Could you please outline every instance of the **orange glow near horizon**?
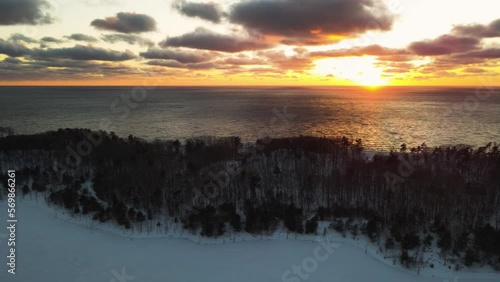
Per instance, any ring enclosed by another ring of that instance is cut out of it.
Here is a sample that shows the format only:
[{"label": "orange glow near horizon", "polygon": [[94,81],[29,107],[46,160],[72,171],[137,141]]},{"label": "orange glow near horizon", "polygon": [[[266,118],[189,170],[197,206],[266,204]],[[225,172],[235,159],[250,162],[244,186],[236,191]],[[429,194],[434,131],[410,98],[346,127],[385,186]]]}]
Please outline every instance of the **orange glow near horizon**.
[{"label": "orange glow near horizon", "polygon": [[327,79],[324,77],[313,79],[309,77],[295,79],[265,80],[253,80],[248,78],[236,79],[229,81],[223,78],[207,80],[201,79],[197,80],[187,79],[180,79],[170,80],[166,78],[158,80],[131,79],[121,80],[114,79],[90,80],[63,80],[45,81],[41,80],[37,81],[4,81],[0,82],[0,86],[145,86],[149,87],[174,86],[207,86],[211,87],[216,86],[253,86],[257,87],[262,86],[316,86],[320,87],[339,86],[343,86],[362,87],[366,89],[375,91],[385,87],[425,86],[450,87],[475,87],[479,86],[500,87],[500,83],[492,77],[489,81],[477,80],[466,80],[448,79],[440,80],[436,79],[422,80],[406,80],[402,79],[396,80],[392,79],[389,83],[379,83],[378,78],[364,80],[362,84],[345,79],[343,80]]},{"label": "orange glow near horizon", "polygon": [[317,60],[315,63],[316,66],[312,73],[320,75],[330,75],[336,78],[345,79],[351,81],[353,84],[361,86],[369,86],[371,87],[389,85],[389,80],[383,77],[382,78],[383,70],[379,67],[375,66],[375,58],[366,56],[367,57],[348,57]]},{"label": "orange glow near horizon", "polygon": [[[384,67],[377,63],[376,57],[370,56],[349,57],[322,59],[316,60],[311,69],[302,72],[288,71],[281,73],[261,73],[257,75],[249,71],[228,75],[221,71],[203,70],[190,72],[180,71],[174,75],[162,69],[158,70],[151,70],[147,76],[133,76],[81,77],[76,79],[60,80],[28,80],[0,81],[0,86],[146,86],[150,87],[161,86],[358,86],[374,91],[386,86],[500,86],[499,76],[484,76],[428,78],[423,74],[416,72],[398,76],[391,76],[384,73]],[[491,68],[491,72],[500,72],[500,68]]]}]

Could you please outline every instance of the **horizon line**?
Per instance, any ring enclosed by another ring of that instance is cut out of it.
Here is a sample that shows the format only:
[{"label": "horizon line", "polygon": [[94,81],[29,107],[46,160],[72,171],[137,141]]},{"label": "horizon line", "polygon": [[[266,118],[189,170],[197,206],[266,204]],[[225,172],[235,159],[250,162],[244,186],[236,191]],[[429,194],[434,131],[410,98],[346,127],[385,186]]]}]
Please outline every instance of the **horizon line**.
[{"label": "horizon line", "polygon": [[196,87],[210,88],[221,87],[285,87],[289,88],[310,87],[343,87],[362,88],[373,89],[384,88],[407,87],[432,87],[455,88],[463,88],[486,87],[500,87],[500,85],[382,85],[378,86],[360,85],[291,85],[251,85],[253,84],[247,85],[243,84],[239,85],[229,85],[225,84],[217,85],[137,85],[129,84],[131,85],[117,84],[118,85],[101,84],[79,85],[81,84],[67,85],[62,84],[52,85],[40,84],[35,85],[31,84],[29,85],[15,84],[11,85],[9,84],[4,85],[0,84],[0,87],[152,87],[150,88],[159,87],[177,87],[181,88]]}]

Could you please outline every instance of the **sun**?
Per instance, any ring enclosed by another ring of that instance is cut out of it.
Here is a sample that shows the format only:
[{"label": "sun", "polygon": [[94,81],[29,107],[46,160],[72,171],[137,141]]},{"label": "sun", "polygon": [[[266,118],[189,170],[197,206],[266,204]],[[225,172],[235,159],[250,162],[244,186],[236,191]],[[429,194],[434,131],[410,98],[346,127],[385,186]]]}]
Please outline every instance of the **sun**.
[{"label": "sun", "polygon": [[352,84],[371,87],[377,87],[386,85],[389,83],[387,79],[383,77],[383,70],[375,65],[376,59],[375,57],[363,56],[365,57],[349,57],[325,59],[315,61],[316,67],[310,72],[316,75],[323,76],[328,76],[330,75],[340,81],[347,80]]}]

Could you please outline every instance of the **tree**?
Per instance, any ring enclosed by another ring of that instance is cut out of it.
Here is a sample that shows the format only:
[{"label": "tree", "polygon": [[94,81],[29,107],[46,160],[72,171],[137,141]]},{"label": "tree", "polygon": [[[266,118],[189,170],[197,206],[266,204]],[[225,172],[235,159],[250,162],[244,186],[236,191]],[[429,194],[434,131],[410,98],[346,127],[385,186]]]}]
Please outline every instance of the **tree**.
[{"label": "tree", "polygon": [[359,229],[358,224],[354,224],[351,228],[351,233],[354,239],[355,238],[359,235]]},{"label": "tree", "polygon": [[231,217],[230,224],[232,228],[235,232],[240,232],[241,230],[241,219],[240,215],[236,213]]},{"label": "tree", "polygon": [[23,184],[22,190],[22,194],[25,195],[29,193],[30,191],[29,187],[27,187],[29,186],[25,184],[24,186]]},{"label": "tree", "polygon": [[391,238],[387,238],[385,244],[385,246],[386,250],[393,249],[395,247],[395,243],[393,239],[394,238],[389,237]]},{"label": "tree", "polygon": [[366,227],[366,233],[369,238],[373,241],[379,236],[378,223],[377,219],[375,218],[373,218],[367,222]]},{"label": "tree", "polygon": [[115,196],[113,200],[112,209],[111,207],[111,212],[113,216],[120,225],[125,225],[128,220],[127,217],[127,209],[123,202],[121,201]]},{"label": "tree", "polygon": [[454,253],[458,255],[466,249],[468,245],[469,241],[469,234],[466,232],[461,232],[455,241],[453,249]]},{"label": "tree", "polygon": [[402,246],[403,250],[410,250],[415,248],[419,246],[420,244],[420,239],[418,235],[414,233],[407,233],[403,238],[401,246]]},{"label": "tree", "polygon": [[73,210],[74,209],[78,202],[78,192],[75,190],[68,187],[62,191],[62,195],[63,199],[64,207],[69,210]]},{"label": "tree", "polygon": [[307,221],[306,220],[306,224],[305,233],[308,234],[315,234],[317,230],[318,226],[318,218],[319,217],[315,216],[314,217]]},{"label": "tree", "polygon": [[451,249],[452,243],[452,239],[450,230],[445,230],[439,234],[438,247],[445,253]]},{"label": "tree", "polygon": [[464,265],[468,267],[472,266],[475,261],[477,260],[477,255],[473,248],[468,248],[465,254],[464,259]]},{"label": "tree", "polygon": [[408,268],[412,265],[414,261],[410,256],[407,250],[403,250],[403,251],[400,257],[400,261],[401,265],[402,265]]},{"label": "tree", "polygon": [[343,220],[341,219],[336,219],[333,223],[333,229],[339,233],[341,233],[345,238],[345,225]]},{"label": "tree", "polygon": [[245,214],[246,218],[245,225],[245,231],[249,233],[254,233],[256,229],[256,213],[252,203],[251,202],[247,200],[245,203]]},{"label": "tree", "polygon": [[135,210],[132,206],[132,208],[129,208],[128,213],[128,218],[133,221],[136,220],[137,215]]},{"label": "tree", "polygon": [[225,223],[221,221],[221,222],[218,223],[217,228],[217,236],[221,236],[224,235],[225,231]]},{"label": "tree", "polygon": [[136,219],[138,222],[142,222],[146,219],[144,215],[140,210],[137,214]]},{"label": "tree", "polygon": [[290,204],[287,208],[284,217],[284,223],[287,229],[293,232],[301,233],[303,232],[302,217],[302,209],[298,208],[297,208],[292,204]]},{"label": "tree", "polygon": [[426,236],[423,243],[425,248],[429,248],[432,244],[433,240],[433,236],[429,234],[427,235]]}]

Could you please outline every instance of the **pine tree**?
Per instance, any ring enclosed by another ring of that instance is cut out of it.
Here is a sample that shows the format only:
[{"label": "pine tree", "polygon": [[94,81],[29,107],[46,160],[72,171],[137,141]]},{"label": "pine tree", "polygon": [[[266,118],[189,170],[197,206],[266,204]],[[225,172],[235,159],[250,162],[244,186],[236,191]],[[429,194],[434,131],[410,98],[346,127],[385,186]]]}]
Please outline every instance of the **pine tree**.
[{"label": "pine tree", "polygon": [[138,222],[142,222],[146,219],[144,215],[140,210],[137,214],[136,219]]},{"label": "pine tree", "polygon": [[366,233],[369,238],[373,241],[379,236],[378,223],[377,219],[375,218],[373,218],[367,222],[366,227]]},{"label": "pine tree", "polygon": [[395,243],[393,239],[394,238],[387,238],[385,244],[385,246],[386,250],[393,249],[395,247]]},{"label": "pine tree", "polygon": [[236,232],[240,232],[241,230],[241,219],[240,215],[236,213],[231,218],[230,222],[232,229]]},{"label": "pine tree", "polygon": [[224,235],[225,231],[225,223],[221,221],[221,222],[218,223],[217,228],[217,236],[221,236]]},{"label": "pine tree", "polygon": [[318,226],[318,218],[319,217],[315,216],[314,217],[307,221],[306,220],[306,224],[305,233],[308,234],[315,234],[317,230]]}]

